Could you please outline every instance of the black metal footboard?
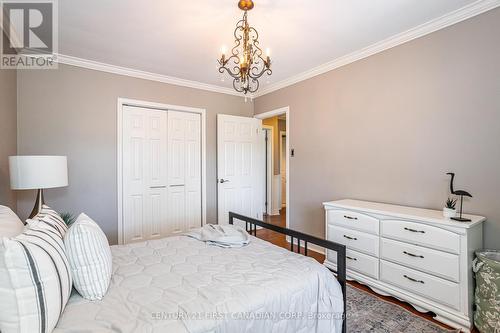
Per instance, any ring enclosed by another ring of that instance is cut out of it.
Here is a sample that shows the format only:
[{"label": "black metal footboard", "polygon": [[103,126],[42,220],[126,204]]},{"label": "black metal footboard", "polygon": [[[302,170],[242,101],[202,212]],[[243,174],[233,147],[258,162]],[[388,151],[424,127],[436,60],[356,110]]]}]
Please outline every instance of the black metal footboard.
[{"label": "black metal footboard", "polygon": [[291,237],[290,250],[294,253],[294,240],[297,239],[297,253],[301,253],[300,250],[301,242],[303,242],[304,253],[303,254],[307,256],[308,250],[308,242],[336,252],[337,254],[337,279],[341,286],[343,295],[344,310],[342,332],[347,333],[346,318],[346,312],[347,308],[346,299],[346,249],[345,245],[322,239],[290,229],[267,223],[256,219],[232,212],[229,212],[229,224],[234,224],[234,218],[245,222],[247,232],[256,236],[257,232],[257,226],[265,228]]}]

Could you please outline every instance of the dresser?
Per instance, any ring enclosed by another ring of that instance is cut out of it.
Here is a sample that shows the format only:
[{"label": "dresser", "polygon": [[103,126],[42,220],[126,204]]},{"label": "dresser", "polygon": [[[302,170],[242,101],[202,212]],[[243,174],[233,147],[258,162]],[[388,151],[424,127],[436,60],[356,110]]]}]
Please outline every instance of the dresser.
[{"label": "dresser", "polygon": [[[474,283],[472,269],[472,262],[475,250],[482,248],[482,223],[486,219],[480,216],[464,215],[473,221],[464,223],[445,219],[440,211],[354,200],[349,199],[323,203],[326,214],[326,239],[346,245],[347,249],[347,278],[366,285],[379,294],[392,296],[409,303],[419,311],[424,312],[433,311],[436,315],[435,320],[469,332],[473,322],[473,301]],[[336,270],[336,254],[329,250],[324,265]]]}]

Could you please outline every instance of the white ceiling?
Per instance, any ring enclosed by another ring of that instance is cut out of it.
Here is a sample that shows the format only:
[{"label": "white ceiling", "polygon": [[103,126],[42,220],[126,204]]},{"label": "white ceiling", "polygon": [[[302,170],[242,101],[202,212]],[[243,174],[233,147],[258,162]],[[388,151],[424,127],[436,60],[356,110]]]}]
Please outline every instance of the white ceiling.
[{"label": "white ceiling", "polygon": [[[237,0],[188,1],[168,0],[59,0],[59,53],[66,55],[133,69],[221,86],[232,86],[227,76],[223,83],[215,66],[221,45],[231,47],[234,28],[242,13],[237,7]],[[273,76],[263,79],[261,87],[278,82],[442,16],[474,2],[474,0],[255,0],[255,8],[249,12],[249,21],[259,32],[262,47],[270,47],[273,63]]]}]

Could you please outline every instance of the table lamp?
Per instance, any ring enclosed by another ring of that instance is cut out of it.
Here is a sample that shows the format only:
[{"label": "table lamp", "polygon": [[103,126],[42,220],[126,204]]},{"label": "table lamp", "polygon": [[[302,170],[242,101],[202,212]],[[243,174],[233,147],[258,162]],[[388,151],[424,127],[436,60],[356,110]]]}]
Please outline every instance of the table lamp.
[{"label": "table lamp", "polygon": [[68,185],[67,160],[67,156],[9,156],[10,185],[13,190],[31,190],[35,189],[38,191],[35,204],[29,218],[33,218],[40,210],[44,203],[43,190],[50,188],[64,187]]}]

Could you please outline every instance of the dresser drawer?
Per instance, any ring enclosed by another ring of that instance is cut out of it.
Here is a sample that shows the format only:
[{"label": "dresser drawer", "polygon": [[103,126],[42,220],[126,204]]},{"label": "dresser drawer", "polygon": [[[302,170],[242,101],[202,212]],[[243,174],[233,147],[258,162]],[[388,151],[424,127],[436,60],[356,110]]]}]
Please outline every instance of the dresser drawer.
[{"label": "dresser drawer", "polygon": [[375,218],[365,214],[344,210],[327,210],[327,220],[329,225],[335,225],[343,227],[347,227],[349,229],[354,229],[367,232],[372,234],[379,235],[379,220]]},{"label": "dresser drawer", "polygon": [[[347,269],[358,272],[375,279],[379,279],[379,260],[373,257],[353,250],[347,249],[346,252],[346,265]],[[328,261],[337,264],[336,252],[329,250],[327,252],[327,257]]]},{"label": "dresser drawer", "polygon": [[456,255],[423,247],[400,242],[383,238],[381,238],[380,258],[395,262],[431,274],[456,282],[459,282],[459,257]]},{"label": "dresser drawer", "polygon": [[455,309],[459,309],[460,297],[459,298],[460,292],[458,284],[421,272],[392,263],[388,262],[384,260],[380,260],[380,277],[381,281],[385,282],[430,299],[442,304],[449,306]]},{"label": "dresser drawer", "polygon": [[423,224],[399,220],[381,220],[381,235],[384,237],[395,239],[410,243],[424,246],[453,253],[459,254],[460,242],[460,236],[452,232],[436,227]]},{"label": "dresser drawer", "polygon": [[347,248],[355,250],[377,257],[379,256],[379,237],[377,236],[362,232],[337,226],[329,225],[328,228],[328,240],[345,245]]}]

